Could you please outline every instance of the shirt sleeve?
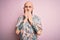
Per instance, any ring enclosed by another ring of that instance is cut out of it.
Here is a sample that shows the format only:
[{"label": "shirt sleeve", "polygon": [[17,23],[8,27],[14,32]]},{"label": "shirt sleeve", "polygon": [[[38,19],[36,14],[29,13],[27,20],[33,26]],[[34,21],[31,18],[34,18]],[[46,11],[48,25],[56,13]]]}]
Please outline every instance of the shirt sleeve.
[{"label": "shirt sleeve", "polygon": [[34,23],[41,25],[41,20],[38,16],[34,16],[33,19]]},{"label": "shirt sleeve", "polygon": [[21,30],[23,26],[23,18],[21,17],[19,17],[17,21],[17,22],[16,26],[18,30]]},{"label": "shirt sleeve", "polygon": [[[33,21],[34,23],[31,25],[34,27],[32,27],[35,32],[35,33],[40,30],[42,30],[41,20],[36,16],[34,16]],[[39,25],[41,26],[38,26]]]}]

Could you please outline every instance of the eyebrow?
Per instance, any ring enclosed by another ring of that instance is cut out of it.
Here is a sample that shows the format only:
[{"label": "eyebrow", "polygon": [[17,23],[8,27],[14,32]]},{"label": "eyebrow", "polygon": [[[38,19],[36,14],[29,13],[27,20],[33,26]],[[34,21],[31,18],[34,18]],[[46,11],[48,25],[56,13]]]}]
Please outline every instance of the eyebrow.
[{"label": "eyebrow", "polygon": [[33,7],[31,6],[24,6],[27,7]]}]

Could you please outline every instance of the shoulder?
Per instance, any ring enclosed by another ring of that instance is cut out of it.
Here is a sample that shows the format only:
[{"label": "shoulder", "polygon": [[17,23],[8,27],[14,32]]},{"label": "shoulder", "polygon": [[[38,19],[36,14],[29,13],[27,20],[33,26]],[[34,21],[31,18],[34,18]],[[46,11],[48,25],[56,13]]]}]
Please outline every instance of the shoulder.
[{"label": "shoulder", "polygon": [[24,16],[20,16],[19,15],[18,20],[23,20]]},{"label": "shoulder", "polygon": [[41,24],[41,20],[38,16],[34,15],[33,17],[33,21],[36,23]]},{"label": "shoulder", "polygon": [[41,20],[40,19],[37,15],[33,15],[33,19],[37,20]]}]

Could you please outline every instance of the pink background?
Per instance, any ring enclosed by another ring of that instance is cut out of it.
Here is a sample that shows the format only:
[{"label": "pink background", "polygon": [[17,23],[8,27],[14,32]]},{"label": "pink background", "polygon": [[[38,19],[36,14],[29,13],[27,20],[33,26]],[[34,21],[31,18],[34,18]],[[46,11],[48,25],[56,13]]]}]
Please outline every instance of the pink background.
[{"label": "pink background", "polygon": [[[34,14],[38,15],[41,19],[42,26],[43,30],[42,35],[37,39],[42,40],[60,40],[60,0],[30,0],[33,2],[34,8],[33,14]],[[23,4],[28,0],[0,0],[0,40],[17,40],[18,39],[15,33],[15,26],[17,22],[17,17],[18,19],[19,15],[23,15]]]}]

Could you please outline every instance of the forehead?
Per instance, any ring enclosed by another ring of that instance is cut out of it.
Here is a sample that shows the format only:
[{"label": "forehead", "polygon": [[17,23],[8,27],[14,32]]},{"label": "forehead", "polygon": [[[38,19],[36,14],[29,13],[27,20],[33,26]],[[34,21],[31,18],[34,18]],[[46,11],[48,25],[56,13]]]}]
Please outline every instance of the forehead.
[{"label": "forehead", "polygon": [[33,6],[32,2],[27,2],[26,1],[25,6]]}]

